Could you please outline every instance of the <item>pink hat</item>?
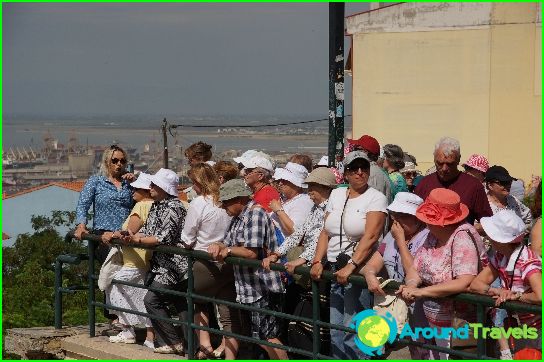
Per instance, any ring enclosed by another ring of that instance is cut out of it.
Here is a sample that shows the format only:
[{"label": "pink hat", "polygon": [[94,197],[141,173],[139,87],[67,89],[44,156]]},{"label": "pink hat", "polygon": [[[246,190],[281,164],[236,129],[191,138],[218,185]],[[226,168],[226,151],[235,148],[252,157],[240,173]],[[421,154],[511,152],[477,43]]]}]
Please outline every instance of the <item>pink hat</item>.
[{"label": "pink hat", "polygon": [[469,157],[469,158],[462,166],[470,167],[474,169],[478,170],[484,173],[488,170],[489,166],[488,160],[483,156],[478,154],[474,154]]},{"label": "pink hat", "polygon": [[459,195],[454,191],[443,188],[437,188],[432,190],[424,202],[417,208],[416,217],[427,224],[442,226],[456,224],[464,220],[469,215],[469,209],[465,204],[461,203]]}]

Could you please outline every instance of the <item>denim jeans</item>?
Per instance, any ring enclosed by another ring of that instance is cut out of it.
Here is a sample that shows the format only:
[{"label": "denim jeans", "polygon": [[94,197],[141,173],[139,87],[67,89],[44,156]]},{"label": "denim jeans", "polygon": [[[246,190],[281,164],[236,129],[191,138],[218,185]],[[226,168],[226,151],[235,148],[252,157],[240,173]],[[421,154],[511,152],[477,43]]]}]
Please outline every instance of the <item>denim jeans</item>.
[{"label": "denim jeans", "polygon": [[[330,299],[330,323],[349,327],[352,322],[352,318],[358,313],[364,310],[373,308],[373,296],[368,290],[359,285],[348,284],[344,286],[333,282],[331,286]],[[369,359],[369,356],[365,355],[355,344],[356,335],[337,330],[331,330],[331,355],[336,359],[352,360],[359,359]]]}]

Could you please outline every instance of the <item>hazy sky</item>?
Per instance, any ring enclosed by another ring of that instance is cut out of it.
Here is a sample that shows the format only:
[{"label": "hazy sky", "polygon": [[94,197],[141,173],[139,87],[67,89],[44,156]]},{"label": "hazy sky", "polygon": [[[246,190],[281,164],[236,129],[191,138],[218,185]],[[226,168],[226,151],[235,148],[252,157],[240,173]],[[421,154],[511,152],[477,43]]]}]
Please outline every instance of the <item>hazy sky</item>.
[{"label": "hazy sky", "polygon": [[[217,114],[269,114],[274,115],[297,114],[327,114],[328,102],[328,4],[43,4],[3,3],[3,109],[5,114],[35,114],[39,115],[96,114]],[[346,4],[346,15],[366,10],[368,4]]]}]

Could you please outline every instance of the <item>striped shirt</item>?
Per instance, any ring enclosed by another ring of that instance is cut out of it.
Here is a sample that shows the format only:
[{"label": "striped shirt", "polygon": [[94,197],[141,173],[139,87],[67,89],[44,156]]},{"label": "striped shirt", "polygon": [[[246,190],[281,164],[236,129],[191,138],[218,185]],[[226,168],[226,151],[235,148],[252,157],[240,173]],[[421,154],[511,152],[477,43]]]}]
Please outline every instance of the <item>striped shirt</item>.
[{"label": "striped shirt", "polygon": [[[225,236],[224,242],[226,246],[233,247],[257,248],[257,257],[260,261],[267,255],[267,251],[274,252],[276,245],[276,237],[273,222],[263,208],[251,200],[238,216],[233,218]],[[282,293],[284,290],[280,277],[280,273],[275,271],[267,271],[262,268],[255,268],[251,267],[234,265],[235,285],[237,293],[237,302],[244,303],[252,303],[260,299],[265,296],[270,292]]]},{"label": "striped shirt", "polygon": [[[514,292],[531,293],[532,291],[529,281],[529,277],[535,273],[542,273],[542,260],[529,248],[523,244],[514,251],[510,257],[507,257],[498,252],[493,252],[489,259],[489,264],[498,271],[502,289],[510,289]],[[521,323],[532,326],[541,325],[541,316],[528,313],[517,313]]]}]

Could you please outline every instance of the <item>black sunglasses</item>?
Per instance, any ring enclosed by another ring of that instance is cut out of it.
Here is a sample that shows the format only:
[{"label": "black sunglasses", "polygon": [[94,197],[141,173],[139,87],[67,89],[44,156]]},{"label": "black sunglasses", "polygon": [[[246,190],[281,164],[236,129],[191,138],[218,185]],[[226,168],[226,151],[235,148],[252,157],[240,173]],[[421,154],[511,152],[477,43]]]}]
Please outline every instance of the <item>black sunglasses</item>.
[{"label": "black sunglasses", "polygon": [[353,162],[346,166],[346,171],[351,172],[355,172],[359,170],[362,170],[363,172],[369,170],[369,164],[364,162]]},{"label": "black sunglasses", "polygon": [[123,166],[124,165],[127,163],[127,160],[123,158],[119,159],[117,158],[112,158],[111,161],[111,163],[115,165],[120,162]]}]

